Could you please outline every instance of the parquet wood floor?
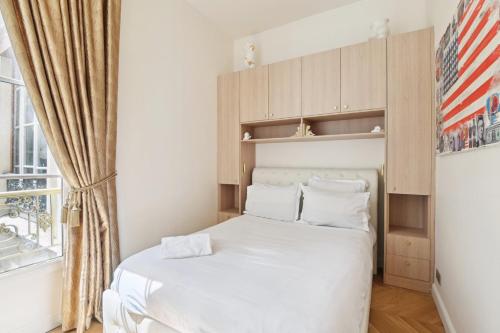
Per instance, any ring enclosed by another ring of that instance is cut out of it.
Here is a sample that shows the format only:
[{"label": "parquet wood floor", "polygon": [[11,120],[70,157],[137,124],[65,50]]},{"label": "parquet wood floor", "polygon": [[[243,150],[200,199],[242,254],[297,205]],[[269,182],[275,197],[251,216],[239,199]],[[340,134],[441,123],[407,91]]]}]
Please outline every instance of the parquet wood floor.
[{"label": "parquet wood floor", "polygon": [[369,333],[404,333],[408,332],[413,333],[445,333],[444,328],[431,295],[400,288],[384,285],[380,276],[374,279],[372,290],[372,300],[371,305]]}]

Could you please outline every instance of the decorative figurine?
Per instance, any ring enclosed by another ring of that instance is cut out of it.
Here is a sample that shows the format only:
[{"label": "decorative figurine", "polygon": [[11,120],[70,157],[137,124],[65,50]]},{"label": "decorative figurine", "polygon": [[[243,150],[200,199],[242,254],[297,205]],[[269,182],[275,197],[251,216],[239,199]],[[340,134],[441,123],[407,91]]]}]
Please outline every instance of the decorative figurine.
[{"label": "decorative figurine", "polygon": [[247,68],[254,68],[256,64],[255,60],[255,56],[256,46],[254,42],[250,41],[251,42],[247,42],[246,46],[245,50],[246,49],[245,57],[244,61]]},{"label": "decorative figurine", "polygon": [[310,125],[306,125],[305,130],[305,136],[314,136],[316,135],[312,132],[311,127]]},{"label": "decorative figurine", "polygon": [[301,123],[297,128],[296,133],[295,132],[294,136],[299,137],[303,136],[303,127]]},{"label": "decorative figurine", "polygon": [[247,141],[251,139],[252,137],[250,133],[249,132],[245,132],[243,138],[244,141]]},{"label": "decorative figurine", "polygon": [[370,29],[371,29],[373,34],[372,37],[380,39],[381,38],[386,38],[389,34],[390,33],[388,23],[389,25],[389,19],[382,19],[380,20],[375,21],[370,25]]}]

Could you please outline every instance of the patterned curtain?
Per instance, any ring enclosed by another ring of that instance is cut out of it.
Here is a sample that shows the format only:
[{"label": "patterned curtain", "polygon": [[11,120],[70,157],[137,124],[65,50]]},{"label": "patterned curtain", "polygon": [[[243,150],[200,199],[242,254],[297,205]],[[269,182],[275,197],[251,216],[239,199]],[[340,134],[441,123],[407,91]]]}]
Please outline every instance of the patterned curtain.
[{"label": "patterned curtain", "polygon": [[115,162],[117,107],[117,91],[120,15],[121,0],[0,0],[0,7],[28,91],[44,134],[63,176],[72,189],[70,197],[63,214],[63,220],[67,220],[62,309],[63,331],[76,328],[79,333],[88,328],[93,317],[101,319],[102,291],[110,285],[113,271],[119,262],[119,253],[116,211]]}]

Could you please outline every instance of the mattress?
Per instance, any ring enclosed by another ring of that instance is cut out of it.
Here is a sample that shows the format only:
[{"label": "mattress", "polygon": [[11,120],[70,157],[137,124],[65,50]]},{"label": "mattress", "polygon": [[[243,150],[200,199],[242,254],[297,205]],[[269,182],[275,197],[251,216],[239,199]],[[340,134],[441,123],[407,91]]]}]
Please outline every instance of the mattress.
[{"label": "mattress", "polygon": [[333,228],[275,221],[244,215],[204,230],[211,236],[214,255],[196,258],[166,260],[161,258],[159,246],[148,249],[128,258],[116,269],[111,289],[131,317],[151,320],[179,332],[213,333],[264,332],[329,332],[360,332],[364,324],[371,288],[373,233],[357,230]]}]

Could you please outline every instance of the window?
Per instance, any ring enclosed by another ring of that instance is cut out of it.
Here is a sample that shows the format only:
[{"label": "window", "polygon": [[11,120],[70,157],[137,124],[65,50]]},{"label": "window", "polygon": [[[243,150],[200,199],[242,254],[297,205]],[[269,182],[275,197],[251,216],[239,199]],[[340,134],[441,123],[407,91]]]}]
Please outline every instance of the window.
[{"label": "window", "polygon": [[59,212],[61,207],[62,187],[62,179],[54,162],[25,86],[11,46],[3,20],[0,12],[0,273],[52,259],[62,255],[62,236]]}]

